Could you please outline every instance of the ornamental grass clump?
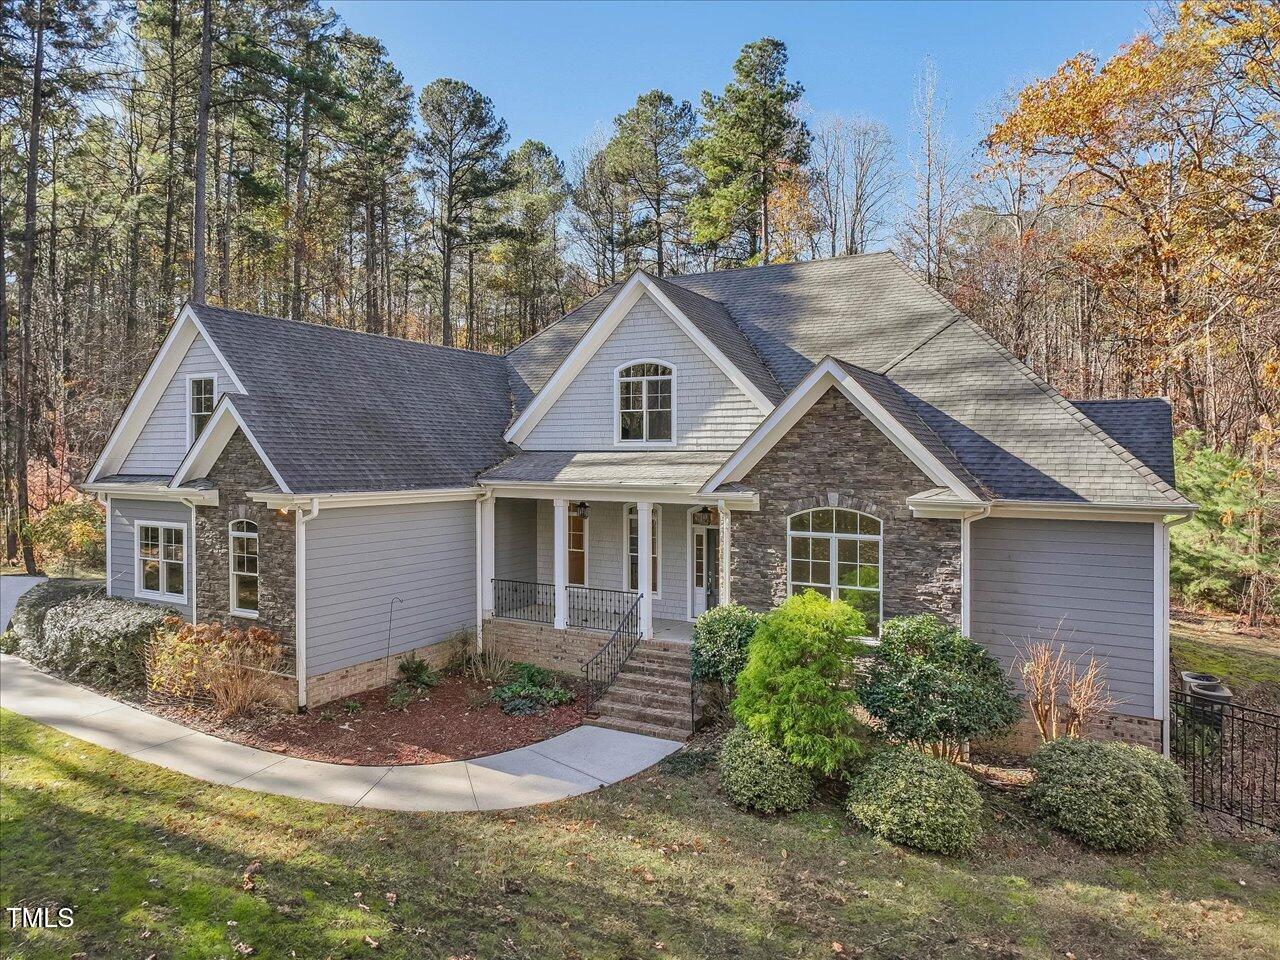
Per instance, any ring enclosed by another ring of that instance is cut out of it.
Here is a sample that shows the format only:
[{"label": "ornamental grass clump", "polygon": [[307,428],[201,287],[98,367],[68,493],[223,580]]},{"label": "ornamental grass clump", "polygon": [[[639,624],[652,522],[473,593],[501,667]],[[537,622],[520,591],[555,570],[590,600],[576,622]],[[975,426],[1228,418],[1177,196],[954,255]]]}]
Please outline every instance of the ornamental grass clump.
[{"label": "ornamental grass clump", "polygon": [[736,726],[727,735],[721,747],[718,762],[721,788],[734,804],[759,813],[771,814],[801,810],[813,800],[814,782],[808,774],[791,763],[783,752],[763,738],[740,726]]},{"label": "ornamental grass clump", "polygon": [[861,728],[853,713],[858,697],[849,686],[853,658],[865,650],[857,638],[866,633],[864,617],[843,602],[831,600],[813,591],[792,597],[764,617],[750,642],[747,665],[738,676],[732,711],[738,722],[780,749],[794,765],[821,776],[835,776],[861,751],[857,734]]},{"label": "ornamental grass clump", "polygon": [[1167,771],[1153,775],[1154,761],[1162,759],[1140,747],[1120,743],[1061,738],[1042,745],[1030,759],[1034,778],[1025,795],[1029,809],[1039,818],[1090,847],[1106,851],[1133,852],[1171,838],[1190,814],[1182,805],[1187,793]]},{"label": "ornamental grass clump", "polygon": [[909,748],[896,748],[882,751],[871,757],[853,781],[847,801],[848,814],[863,828],[887,841],[934,853],[956,855],[972,849],[981,835],[982,799],[969,777],[954,765]]},{"label": "ornamental grass clump", "polygon": [[955,762],[959,760],[966,741],[993,736],[1011,727],[1021,715],[1020,707],[998,662],[973,641],[929,614],[890,619],[883,624],[880,645],[859,691],[861,702],[889,738]]},{"label": "ornamental grass clump", "polygon": [[270,631],[256,627],[245,629],[227,628],[218,622],[194,624],[169,616],[151,648],[149,659],[149,681],[151,690],[189,701],[208,700],[222,719],[248,715],[276,700],[279,668],[284,660],[280,638]]}]

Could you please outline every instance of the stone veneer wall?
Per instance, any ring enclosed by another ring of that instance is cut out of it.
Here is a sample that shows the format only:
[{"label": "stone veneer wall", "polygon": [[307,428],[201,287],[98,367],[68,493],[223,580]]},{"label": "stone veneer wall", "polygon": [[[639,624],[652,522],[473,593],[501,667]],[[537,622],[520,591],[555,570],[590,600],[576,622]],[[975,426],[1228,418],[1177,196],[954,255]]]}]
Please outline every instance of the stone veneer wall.
[{"label": "stone veneer wall", "polygon": [[[202,622],[217,621],[237,627],[257,626],[279,634],[286,651],[281,672],[295,676],[295,515],[291,512],[284,515],[248,498],[247,493],[273,487],[275,482],[242,432],[237,429],[207,476],[219,489],[219,505],[197,507],[195,537],[197,618]],[[259,616],[255,619],[236,616],[230,612],[229,523],[238,519],[252,520],[258,524],[259,546]]]},{"label": "stone veneer wall", "polygon": [[744,478],[742,485],[760,493],[760,511],[734,511],[731,516],[731,600],[763,612],[786,599],[787,522],[790,515],[812,507],[831,506],[853,509],[879,518],[883,525],[882,589],[884,617],[928,612],[958,626],[960,614],[960,520],[914,519],[905,498],[935,486],[871,421],[867,420],[836,388],[831,388]]}]

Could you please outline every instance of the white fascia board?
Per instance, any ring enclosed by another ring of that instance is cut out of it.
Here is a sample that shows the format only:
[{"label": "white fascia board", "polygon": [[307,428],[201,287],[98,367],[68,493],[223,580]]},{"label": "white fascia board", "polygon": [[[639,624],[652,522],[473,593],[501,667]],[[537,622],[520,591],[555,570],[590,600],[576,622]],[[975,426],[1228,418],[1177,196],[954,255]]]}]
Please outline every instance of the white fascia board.
[{"label": "white fascia board", "polygon": [[643,295],[647,293],[669,317],[752,401],[767,416],[775,406],[670,300],[643,271],[636,270],[577,343],[552,376],[503,435],[508,442],[519,444],[524,442],[537,424]]},{"label": "white fascia board", "polygon": [[250,492],[248,498],[272,509],[298,509],[303,507],[326,508],[360,507],[439,502],[453,502],[479,499],[485,491],[479,487],[461,488],[434,488],[418,490],[381,492],[341,492],[314,494]]},{"label": "white fascia board", "polygon": [[179,465],[170,483],[171,488],[179,487],[193,477],[204,476],[213,465],[238,427],[244,434],[282,492],[287,493],[292,492],[234,406],[230,395],[224,394],[217,404],[209,422],[200,436]]},{"label": "white fascia board", "polygon": [[192,502],[202,506],[216,506],[219,501],[219,491],[178,487],[174,488],[161,484],[93,483],[85,483],[80,485],[79,489],[102,497],[113,496],[119,499],[158,500],[177,502]]},{"label": "white fascia board", "polygon": [[233,384],[242,393],[248,392],[190,306],[183,306],[111,434],[88,478],[93,483],[98,477],[116,472],[127,456],[197,335],[203,338],[224,368]]},{"label": "white fascia board", "polygon": [[1107,502],[1068,503],[1045,501],[996,500],[991,503],[990,515],[994,517],[1037,519],[1074,519],[1119,522],[1151,522],[1168,517],[1186,517],[1196,513],[1196,505],[1180,506],[1143,503]]},{"label": "white fascia board", "polygon": [[953,491],[957,501],[980,506],[982,502],[949,470],[831,357],[821,360],[782,403],[748,437],[702,489],[702,493],[711,494],[723,483],[740,481],[833,385],[933,482]]},{"label": "white fascia board", "polygon": [[754,511],[759,509],[759,497],[756,493],[722,494],[709,495],[699,491],[697,486],[667,486],[564,484],[552,484],[543,482],[499,481],[481,481],[481,485],[498,497],[580,500],[630,503],[642,501],[716,506],[723,503],[731,509]]}]

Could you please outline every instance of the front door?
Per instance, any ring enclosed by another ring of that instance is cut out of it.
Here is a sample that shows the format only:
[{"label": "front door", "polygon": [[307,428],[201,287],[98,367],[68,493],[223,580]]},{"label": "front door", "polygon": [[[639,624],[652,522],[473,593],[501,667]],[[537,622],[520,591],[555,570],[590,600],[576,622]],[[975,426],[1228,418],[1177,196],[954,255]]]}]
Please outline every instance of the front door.
[{"label": "front door", "polygon": [[719,529],[713,526],[701,526],[695,524],[692,528],[692,551],[691,578],[692,614],[695,618],[718,603],[719,554]]}]

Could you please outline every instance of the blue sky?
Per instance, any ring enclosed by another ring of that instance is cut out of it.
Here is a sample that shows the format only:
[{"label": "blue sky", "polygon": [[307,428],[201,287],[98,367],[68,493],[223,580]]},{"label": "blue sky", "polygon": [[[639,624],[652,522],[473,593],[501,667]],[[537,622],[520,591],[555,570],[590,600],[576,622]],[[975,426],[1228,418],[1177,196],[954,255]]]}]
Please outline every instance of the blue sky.
[{"label": "blue sky", "polygon": [[948,100],[950,130],[961,152],[971,150],[987,128],[978,120],[1006,91],[1048,73],[1069,56],[1084,50],[1106,57],[1150,24],[1142,2],[804,3],[454,3],[349,1],[331,4],[354,30],[380,37],[415,90],[439,76],[460,78],[490,96],[510,126],[513,145],[529,137],[544,140],[563,158],[644,91],[657,87],[697,104],[702,89],[720,90],[730,76],[731,64],[742,44],[768,34],[786,41],[791,55],[790,75],[805,85],[807,103],[817,112],[857,113],[885,122],[904,151],[911,141],[909,111],[915,76],[926,55],[936,62]]}]

